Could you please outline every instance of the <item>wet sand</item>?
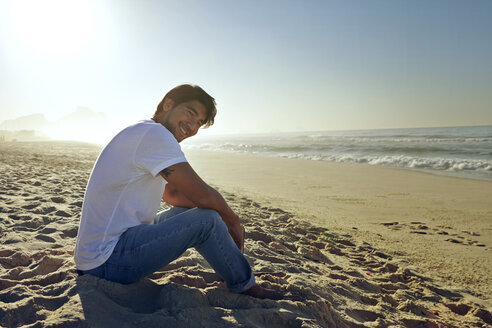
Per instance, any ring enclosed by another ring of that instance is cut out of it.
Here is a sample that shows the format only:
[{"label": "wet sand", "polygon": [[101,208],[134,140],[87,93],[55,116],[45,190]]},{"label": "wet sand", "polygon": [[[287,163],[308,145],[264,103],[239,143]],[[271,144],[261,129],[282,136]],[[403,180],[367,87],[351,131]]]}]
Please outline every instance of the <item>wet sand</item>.
[{"label": "wet sand", "polygon": [[491,183],[448,178],[406,171],[325,163],[200,152],[188,153],[190,162],[207,182],[218,188],[241,217],[247,233],[246,254],[261,285],[285,292],[285,299],[280,301],[262,300],[227,292],[222,281],[196,251],[189,250],[173,263],[135,284],[123,285],[76,273],[72,258],[83,195],[90,171],[99,151],[98,147],[74,143],[43,142],[39,143],[0,143],[0,186],[0,326],[9,327],[150,327],[462,327],[486,327],[491,325],[490,290],[491,204]]}]

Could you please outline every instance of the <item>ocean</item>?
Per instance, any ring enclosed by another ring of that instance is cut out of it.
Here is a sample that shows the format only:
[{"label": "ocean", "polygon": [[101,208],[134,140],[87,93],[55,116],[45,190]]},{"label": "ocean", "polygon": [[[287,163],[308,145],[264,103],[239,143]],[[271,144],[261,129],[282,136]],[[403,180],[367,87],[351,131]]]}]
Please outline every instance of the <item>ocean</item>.
[{"label": "ocean", "polygon": [[355,163],[393,167],[461,177],[492,181],[492,126],[474,126],[472,127],[451,127],[339,131],[328,131],[258,134],[209,136],[190,138],[182,143],[183,149],[199,149],[224,152],[235,152],[277,157],[346,163]]}]

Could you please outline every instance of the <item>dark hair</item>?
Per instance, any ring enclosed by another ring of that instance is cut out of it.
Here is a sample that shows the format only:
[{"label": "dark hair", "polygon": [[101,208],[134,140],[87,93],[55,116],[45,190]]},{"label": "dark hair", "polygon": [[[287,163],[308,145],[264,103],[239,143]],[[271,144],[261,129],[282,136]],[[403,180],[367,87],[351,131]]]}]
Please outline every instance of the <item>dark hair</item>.
[{"label": "dark hair", "polygon": [[158,105],[155,113],[154,118],[163,110],[163,105],[166,99],[172,99],[175,106],[185,102],[196,100],[205,106],[207,112],[205,120],[203,125],[205,128],[210,126],[214,123],[214,119],[216,114],[216,103],[214,98],[212,97],[200,87],[196,85],[184,84],[176,87],[170,90],[164,97]]}]

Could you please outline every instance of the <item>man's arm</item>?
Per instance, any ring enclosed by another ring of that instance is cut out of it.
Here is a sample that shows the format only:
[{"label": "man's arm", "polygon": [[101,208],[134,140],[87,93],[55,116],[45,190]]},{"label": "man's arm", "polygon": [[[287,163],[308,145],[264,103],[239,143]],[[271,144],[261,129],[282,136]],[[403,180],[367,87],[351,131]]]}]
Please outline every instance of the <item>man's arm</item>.
[{"label": "man's arm", "polygon": [[233,239],[239,248],[242,249],[244,240],[243,232],[240,225],[239,217],[233,212],[219,192],[204,182],[187,162],[183,162],[171,166],[165,169],[160,173],[162,177],[182,194],[193,204],[197,207],[216,210],[226,224]]},{"label": "man's arm", "polygon": [[168,204],[174,206],[176,206],[188,208],[193,208],[198,206],[195,204],[182,193],[174,186],[170,183],[168,182],[166,185],[165,190],[163,194],[162,200],[163,200]]}]

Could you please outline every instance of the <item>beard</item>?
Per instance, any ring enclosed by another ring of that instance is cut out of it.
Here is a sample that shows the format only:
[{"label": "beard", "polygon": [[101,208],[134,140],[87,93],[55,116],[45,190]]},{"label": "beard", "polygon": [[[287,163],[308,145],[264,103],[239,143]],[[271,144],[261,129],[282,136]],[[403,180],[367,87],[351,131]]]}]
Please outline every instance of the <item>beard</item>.
[{"label": "beard", "polygon": [[162,123],[162,124],[167,130],[173,134],[174,137],[175,135],[175,131],[176,127],[172,124],[170,123],[168,119],[163,122]]},{"label": "beard", "polygon": [[178,142],[178,143],[182,141],[183,140],[179,140],[176,136],[176,129],[177,127],[170,122],[169,119],[166,119],[165,121],[161,123],[175,138]]},{"label": "beard", "polygon": [[169,121],[170,120],[166,120],[166,121],[162,123],[166,129],[168,129],[174,136],[175,128]]}]

